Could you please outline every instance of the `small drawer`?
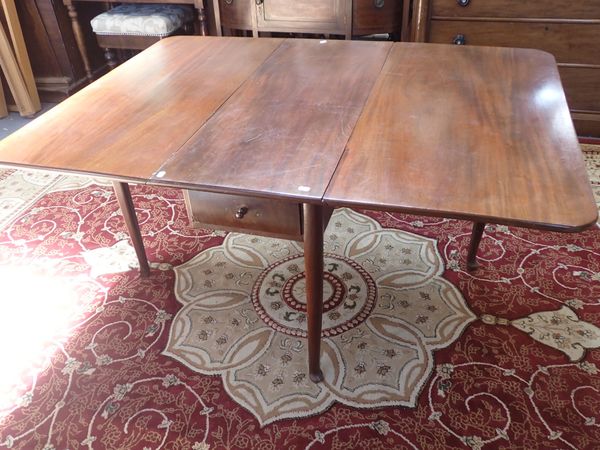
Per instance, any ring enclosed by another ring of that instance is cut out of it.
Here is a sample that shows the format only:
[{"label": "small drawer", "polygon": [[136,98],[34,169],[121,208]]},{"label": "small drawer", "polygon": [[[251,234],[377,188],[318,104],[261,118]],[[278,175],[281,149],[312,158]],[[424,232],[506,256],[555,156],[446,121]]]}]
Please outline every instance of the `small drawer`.
[{"label": "small drawer", "polygon": [[399,32],[401,27],[402,7],[402,0],[353,0],[353,24],[352,29],[353,35],[364,35],[382,33],[390,33]]},{"label": "small drawer", "polygon": [[528,1],[524,0],[432,0],[432,17],[487,17],[496,18],[500,17],[511,18],[542,18],[565,19],[600,19],[600,2],[596,0],[579,0],[568,2],[561,0]]},{"label": "small drawer", "polygon": [[600,42],[600,24],[533,23],[512,22],[474,21],[445,20],[431,20],[428,42],[453,44],[460,37],[462,43],[468,45],[531,48],[544,50],[554,55],[558,63],[585,64],[597,64],[600,60],[600,45],[589,45],[594,42]]},{"label": "small drawer", "polygon": [[184,190],[184,196],[189,217],[194,227],[204,227],[223,230],[232,231],[298,240],[302,240],[302,222],[301,205],[290,201],[272,200],[260,198]]}]

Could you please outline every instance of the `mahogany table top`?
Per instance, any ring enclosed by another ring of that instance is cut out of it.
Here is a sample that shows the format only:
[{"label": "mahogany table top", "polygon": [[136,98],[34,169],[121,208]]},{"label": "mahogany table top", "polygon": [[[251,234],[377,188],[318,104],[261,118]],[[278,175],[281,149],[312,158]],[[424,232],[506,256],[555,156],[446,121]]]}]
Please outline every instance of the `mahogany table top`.
[{"label": "mahogany table top", "polygon": [[286,40],[279,47],[199,131],[187,141],[176,154],[161,167],[162,181],[178,186],[217,189],[260,195],[297,198],[302,200],[321,201],[353,129],[392,45],[388,43],[352,41]]},{"label": "mahogany table top", "polygon": [[51,169],[227,193],[244,193],[265,197],[411,212],[571,231],[580,229],[596,221],[597,211],[553,57],[540,51],[402,43],[202,37],[166,38],[0,142],[0,163],[6,165]]},{"label": "mahogany table top", "polygon": [[0,161],[17,165],[52,169],[80,173],[112,176],[117,178],[142,182],[148,181],[166,159],[173,155],[191,137],[264,61],[283,41],[278,39],[229,39],[191,37],[164,39],[67,99],[0,142]]},{"label": "mahogany table top", "polygon": [[577,138],[570,117],[554,57],[547,53],[535,50],[410,44],[394,45],[364,109],[324,198],[331,205],[355,205],[378,209],[552,229],[574,231],[596,222],[597,212]]}]

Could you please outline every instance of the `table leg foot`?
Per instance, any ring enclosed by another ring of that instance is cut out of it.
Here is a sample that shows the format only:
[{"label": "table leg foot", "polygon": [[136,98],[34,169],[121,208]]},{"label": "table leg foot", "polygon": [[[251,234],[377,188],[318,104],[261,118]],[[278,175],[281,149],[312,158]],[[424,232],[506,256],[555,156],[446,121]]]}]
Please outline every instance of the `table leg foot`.
[{"label": "table leg foot", "polygon": [[481,222],[475,222],[473,226],[471,237],[470,245],[467,260],[467,267],[469,271],[475,270],[480,267],[477,261],[477,253],[478,249],[483,233],[485,227],[485,223]]},{"label": "table leg foot", "polygon": [[140,275],[143,277],[148,277],[150,273],[150,269],[146,255],[142,238],[129,187],[129,186],[126,182],[113,181],[113,187],[131,239],[135,251],[139,262],[140,270]]},{"label": "table leg foot", "polygon": [[303,204],[304,228],[304,248],[305,264],[307,308],[308,342],[309,375],[311,380],[316,383],[323,380],[320,364],[321,348],[320,350],[322,323],[323,301],[323,211],[322,205]]},{"label": "table leg foot", "polygon": [[309,376],[312,382],[315,383],[319,383],[323,381],[325,379],[321,370],[317,370],[319,371],[315,373],[310,373]]}]

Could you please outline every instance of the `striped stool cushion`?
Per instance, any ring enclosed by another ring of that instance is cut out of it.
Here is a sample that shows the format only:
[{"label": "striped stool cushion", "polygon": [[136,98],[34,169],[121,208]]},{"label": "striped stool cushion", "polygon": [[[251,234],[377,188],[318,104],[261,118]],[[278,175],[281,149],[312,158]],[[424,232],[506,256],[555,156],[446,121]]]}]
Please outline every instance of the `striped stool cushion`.
[{"label": "striped stool cushion", "polygon": [[93,18],[91,24],[93,31],[99,35],[130,35],[164,37],[169,35],[186,23],[192,21],[194,16],[192,7],[176,5],[150,4],[125,4],[116,7]]}]

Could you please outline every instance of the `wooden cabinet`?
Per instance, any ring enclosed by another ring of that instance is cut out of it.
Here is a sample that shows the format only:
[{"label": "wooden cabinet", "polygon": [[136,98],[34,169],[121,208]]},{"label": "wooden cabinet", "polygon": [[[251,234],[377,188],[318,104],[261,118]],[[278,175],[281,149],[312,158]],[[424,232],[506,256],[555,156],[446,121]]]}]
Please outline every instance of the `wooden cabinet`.
[{"label": "wooden cabinet", "polygon": [[563,84],[577,131],[580,135],[600,137],[600,0],[579,0],[575,2],[565,2],[561,0],[541,0],[528,2],[520,0],[416,0],[414,8],[413,39],[419,41],[467,45],[518,47],[541,49],[555,55]]},{"label": "wooden cabinet", "polygon": [[260,32],[280,32],[342,35],[346,37],[379,33],[399,34],[402,27],[403,6],[408,7],[410,2],[399,0],[254,0],[213,0],[213,8],[220,13],[218,19],[226,34],[233,30],[252,31],[256,34]]},{"label": "wooden cabinet", "polygon": [[344,35],[352,32],[350,27],[351,3],[345,0],[295,0],[291,2],[287,0],[261,0],[257,6],[256,14],[258,30],[280,31],[287,32],[291,31],[317,33],[327,33]]}]

